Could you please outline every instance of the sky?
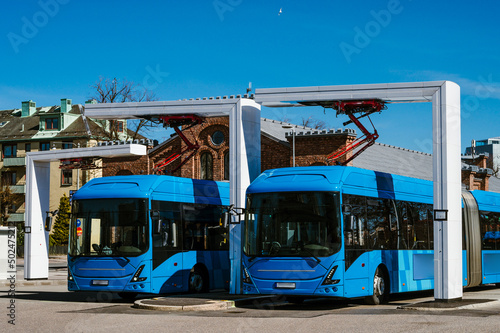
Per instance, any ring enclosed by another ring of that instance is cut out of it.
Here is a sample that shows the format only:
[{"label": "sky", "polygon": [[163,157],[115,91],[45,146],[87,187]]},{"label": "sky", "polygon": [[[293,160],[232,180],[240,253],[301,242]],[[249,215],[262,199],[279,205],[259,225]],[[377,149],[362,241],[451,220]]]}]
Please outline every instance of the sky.
[{"label": "sky", "polygon": [[[344,1],[253,0],[163,1],[50,0],[30,1],[4,1],[0,15],[0,110],[22,107],[20,102],[31,99],[39,106],[59,105],[61,98],[70,98],[73,102],[83,104],[92,94],[92,86],[100,77],[126,79],[153,91],[159,100],[164,100],[244,94],[251,81],[252,88],[268,88],[448,80],[455,82],[461,86],[461,105],[462,153],[473,139],[479,140],[500,135],[500,26],[497,22],[500,3],[493,1],[474,2],[458,0],[453,2],[420,0]],[[432,116],[431,103],[407,104],[392,104],[380,114],[374,114],[371,119],[380,136],[377,142],[432,153]],[[262,117],[299,123],[310,117],[325,122],[328,128],[342,128],[347,117],[336,117],[332,109],[306,108],[262,108]],[[160,128],[144,135],[162,141],[170,136],[171,131]]]}]

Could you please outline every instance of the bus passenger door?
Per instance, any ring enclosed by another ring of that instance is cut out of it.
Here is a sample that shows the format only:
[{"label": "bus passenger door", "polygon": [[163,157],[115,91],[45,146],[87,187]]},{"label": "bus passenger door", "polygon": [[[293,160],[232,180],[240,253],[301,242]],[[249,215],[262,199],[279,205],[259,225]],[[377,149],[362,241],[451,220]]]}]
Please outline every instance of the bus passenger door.
[{"label": "bus passenger door", "polygon": [[184,290],[188,287],[183,285],[184,277],[182,255],[182,238],[180,214],[177,203],[177,211],[174,206],[169,211],[163,210],[158,211],[159,215],[159,220],[153,219],[153,240],[152,263],[152,288],[154,293],[165,293],[178,292]]}]

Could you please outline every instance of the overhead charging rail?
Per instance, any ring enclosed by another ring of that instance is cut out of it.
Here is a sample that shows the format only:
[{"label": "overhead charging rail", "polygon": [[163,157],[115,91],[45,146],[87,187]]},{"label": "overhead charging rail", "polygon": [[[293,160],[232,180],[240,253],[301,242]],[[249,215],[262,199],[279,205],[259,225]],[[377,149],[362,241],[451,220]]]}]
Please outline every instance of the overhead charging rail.
[{"label": "overhead charging rail", "polygon": [[[365,150],[374,144],[376,140],[379,136],[369,116],[373,113],[382,111],[387,108],[385,101],[373,99],[375,100],[357,100],[335,101],[328,106],[324,105],[326,107],[330,107],[337,111],[337,116],[340,114],[344,114],[348,116],[350,120],[343,123],[343,126],[353,123],[360,129],[363,135],[345,146],[340,148],[328,156],[326,160],[335,161],[351,152],[352,154],[342,162],[337,164],[346,165]],[[358,120],[367,116],[373,128],[373,132],[368,131],[364,125]],[[356,114],[360,114],[357,117]]]},{"label": "overhead charging rail", "polygon": [[[181,132],[192,128],[195,125],[203,124],[204,118],[194,115],[166,115],[164,116],[159,116],[159,120],[162,122],[164,127],[172,127],[174,130],[186,145],[180,152],[175,152],[155,165],[153,169],[155,173],[160,173],[165,168],[180,158],[184,155],[188,154],[177,166],[170,171],[172,174],[184,165],[196,152],[200,147],[194,135],[194,142],[192,142]],[[186,126],[180,130],[179,126]]]}]

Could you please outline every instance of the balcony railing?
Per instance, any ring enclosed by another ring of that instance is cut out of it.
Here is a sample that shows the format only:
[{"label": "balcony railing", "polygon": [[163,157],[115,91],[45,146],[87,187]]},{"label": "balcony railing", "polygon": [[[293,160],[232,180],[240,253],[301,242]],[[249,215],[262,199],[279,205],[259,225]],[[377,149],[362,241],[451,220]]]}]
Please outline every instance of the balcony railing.
[{"label": "balcony railing", "polygon": [[5,158],[3,159],[3,163],[4,167],[22,166],[26,166],[26,164],[25,157],[11,157],[9,158]]},{"label": "balcony railing", "polygon": [[8,218],[7,221],[10,222],[24,222],[25,220],[25,214],[23,213],[11,213]]},{"label": "balcony railing", "polygon": [[10,185],[9,187],[12,193],[19,194],[25,194],[26,192],[26,185]]}]

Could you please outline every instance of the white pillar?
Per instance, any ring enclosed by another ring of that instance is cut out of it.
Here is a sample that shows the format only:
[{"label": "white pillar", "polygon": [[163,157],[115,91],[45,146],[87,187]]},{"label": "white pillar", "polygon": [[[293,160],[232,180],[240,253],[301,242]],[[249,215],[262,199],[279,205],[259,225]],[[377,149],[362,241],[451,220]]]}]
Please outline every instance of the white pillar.
[{"label": "white pillar", "polygon": [[459,299],[463,296],[462,285],[462,220],[461,197],[461,162],[460,158],[461,148],[460,113],[460,87],[453,82],[445,81],[441,88],[434,94],[432,103],[433,107],[433,169],[434,191],[434,210],[447,212],[447,220],[434,220],[434,270],[435,274],[434,281],[434,296],[436,300],[446,300]]},{"label": "white pillar", "polygon": [[24,279],[48,279],[48,256],[49,234],[44,228],[44,223],[47,211],[49,211],[50,181],[50,162],[63,159],[101,156],[118,157],[136,155],[146,155],[146,146],[135,144],[128,144],[128,145],[82,148],[63,150],[57,150],[30,152],[26,154],[26,188],[25,211],[25,226],[31,231],[25,234],[25,244],[24,263],[25,267],[24,274]]},{"label": "white pillar", "polygon": [[25,226],[31,232],[25,234],[24,273],[24,278],[28,280],[33,279],[48,279],[48,233],[44,229],[44,213],[49,210],[50,176],[50,162],[41,162],[35,161],[27,154],[26,161],[26,176],[27,184],[26,189],[25,212]]},{"label": "white pillar", "polygon": [[[230,122],[229,126],[230,136],[230,203],[239,208],[245,208],[245,201],[246,189],[250,184],[260,173],[261,164],[260,153],[261,146],[260,139],[260,106],[251,101],[243,99],[236,103],[230,112]],[[231,265],[230,282],[230,294],[241,294],[241,279],[242,241],[243,221],[239,224],[230,224],[230,261]]]}]

